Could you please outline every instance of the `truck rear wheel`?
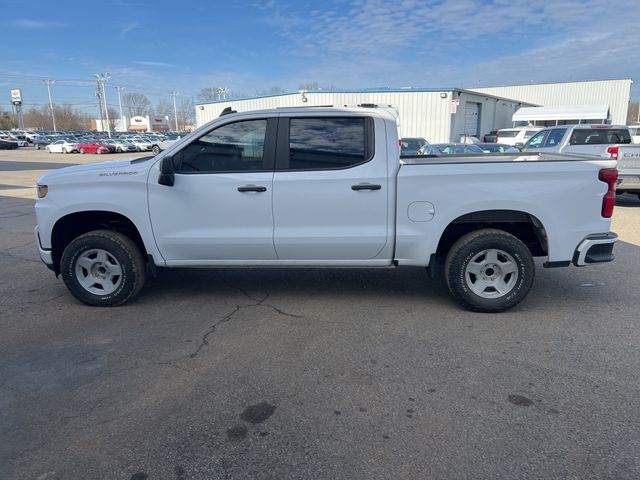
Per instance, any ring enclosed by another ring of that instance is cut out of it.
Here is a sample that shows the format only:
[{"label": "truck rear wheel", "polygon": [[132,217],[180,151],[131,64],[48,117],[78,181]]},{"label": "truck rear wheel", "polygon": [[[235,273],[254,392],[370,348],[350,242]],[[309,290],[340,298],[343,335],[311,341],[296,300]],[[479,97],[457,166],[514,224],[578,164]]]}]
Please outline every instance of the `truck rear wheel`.
[{"label": "truck rear wheel", "polygon": [[535,273],[533,258],[528,248],[516,237],[504,231],[495,229],[482,229],[470,233],[462,237],[452,246],[447,255],[445,263],[445,277],[448,287],[456,301],[466,309],[479,312],[501,312],[513,307],[525,298],[533,284]]},{"label": "truck rear wheel", "polygon": [[137,245],[129,238],[121,233],[109,230],[95,230],[82,235],[73,240],[64,250],[61,260],[61,273],[65,284],[71,293],[79,300],[89,305],[98,306],[115,306],[123,304],[135,297],[143,287],[145,278],[145,267],[143,257]]}]

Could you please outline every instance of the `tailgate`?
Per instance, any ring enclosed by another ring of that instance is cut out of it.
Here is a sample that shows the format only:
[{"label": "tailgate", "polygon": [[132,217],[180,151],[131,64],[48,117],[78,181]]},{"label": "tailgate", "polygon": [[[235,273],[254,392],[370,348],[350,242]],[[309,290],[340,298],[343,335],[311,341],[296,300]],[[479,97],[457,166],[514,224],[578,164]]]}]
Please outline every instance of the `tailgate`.
[{"label": "tailgate", "polygon": [[622,173],[626,170],[640,171],[640,145],[620,145],[618,155],[618,164],[617,169]]}]

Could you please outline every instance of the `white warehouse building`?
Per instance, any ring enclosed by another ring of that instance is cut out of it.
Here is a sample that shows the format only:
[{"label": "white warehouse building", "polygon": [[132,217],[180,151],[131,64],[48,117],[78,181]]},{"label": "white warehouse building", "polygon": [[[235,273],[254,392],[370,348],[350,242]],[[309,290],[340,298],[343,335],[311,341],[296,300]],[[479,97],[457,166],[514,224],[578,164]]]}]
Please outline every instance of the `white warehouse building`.
[{"label": "white warehouse building", "polygon": [[398,109],[401,137],[422,137],[433,143],[458,141],[465,135],[480,138],[494,129],[512,127],[512,116],[519,107],[535,105],[530,103],[512,100],[498,96],[457,88],[445,88],[443,89],[390,89],[319,91],[301,92],[252,98],[228,100],[196,105],[196,123],[200,126],[218,117],[224,108],[230,107],[238,112],[288,107],[339,106],[353,106],[363,104],[390,105]]},{"label": "white warehouse building", "polygon": [[608,123],[622,125],[627,124],[627,115],[633,81],[629,79],[615,79],[613,80],[602,80],[550,83],[528,84],[492,87],[472,88],[470,90],[491,95],[500,96],[545,107],[561,107],[566,111],[570,111],[572,106],[580,109],[598,107],[609,113]]},{"label": "white warehouse building", "polygon": [[[544,107],[540,108],[524,108],[522,114],[528,112],[530,116],[525,119],[527,124],[552,125],[559,119],[564,123],[583,123],[587,121],[617,124],[626,124],[632,79],[617,79],[558,83],[532,84],[480,88],[406,89],[373,89],[300,92],[252,98],[229,100],[196,105],[196,122],[200,126],[218,117],[224,108],[230,107],[234,110],[245,111],[287,107],[318,106],[332,105],[337,106],[366,104],[391,105],[399,111],[400,132],[403,137],[422,137],[433,143],[459,141],[465,135],[479,138],[495,129],[513,127],[519,119],[515,113],[522,107]],[[550,122],[545,122],[545,115],[549,116]]]}]

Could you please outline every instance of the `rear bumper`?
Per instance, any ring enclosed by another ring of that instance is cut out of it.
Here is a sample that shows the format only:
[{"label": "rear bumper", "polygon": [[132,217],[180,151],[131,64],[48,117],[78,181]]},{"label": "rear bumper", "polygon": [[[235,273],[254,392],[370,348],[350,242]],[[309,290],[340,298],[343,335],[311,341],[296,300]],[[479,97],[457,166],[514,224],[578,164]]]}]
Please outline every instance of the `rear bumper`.
[{"label": "rear bumper", "polygon": [[618,238],[615,233],[610,232],[605,234],[599,234],[589,235],[579,244],[574,253],[573,262],[574,266],[584,266],[596,263],[601,263],[610,262],[614,260],[613,247]]},{"label": "rear bumper", "polygon": [[640,190],[640,173],[634,174],[629,174],[619,173],[618,179],[616,183],[616,190],[632,191]]}]

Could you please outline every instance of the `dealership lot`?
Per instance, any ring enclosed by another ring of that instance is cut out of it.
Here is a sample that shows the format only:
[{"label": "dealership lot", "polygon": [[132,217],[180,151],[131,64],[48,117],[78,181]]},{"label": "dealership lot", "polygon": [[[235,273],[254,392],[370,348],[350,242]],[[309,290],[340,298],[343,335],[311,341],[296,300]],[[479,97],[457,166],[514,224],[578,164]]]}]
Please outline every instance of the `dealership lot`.
[{"label": "dealership lot", "polygon": [[533,291],[519,307],[499,315],[472,314],[454,306],[442,282],[431,281],[421,269],[385,270],[168,270],[150,282],[134,304],[114,309],[96,309],[79,304],[38,260],[33,238],[33,185],[39,174],[56,167],[128,156],[58,155],[24,150],[0,152],[0,387],[0,478],[120,478],[124,479],[295,478],[640,478],[640,412],[637,407],[640,387],[640,328],[637,310],[640,287],[640,199],[623,195],[618,201],[613,228],[621,236],[615,263],[592,268],[539,270]]}]

